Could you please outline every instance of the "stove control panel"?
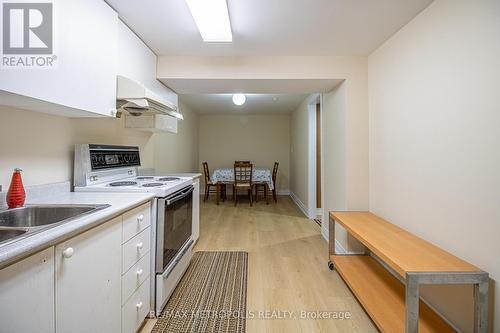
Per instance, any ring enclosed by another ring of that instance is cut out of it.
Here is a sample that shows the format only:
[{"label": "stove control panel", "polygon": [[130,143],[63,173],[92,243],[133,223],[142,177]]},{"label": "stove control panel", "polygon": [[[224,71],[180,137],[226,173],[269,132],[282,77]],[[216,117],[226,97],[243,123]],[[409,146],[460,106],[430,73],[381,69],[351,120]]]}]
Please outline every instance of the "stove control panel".
[{"label": "stove control panel", "polygon": [[99,145],[89,145],[89,150],[91,166],[92,171],[111,168],[127,167],[136,166],[140,166],[139,147],[125,146]]}]

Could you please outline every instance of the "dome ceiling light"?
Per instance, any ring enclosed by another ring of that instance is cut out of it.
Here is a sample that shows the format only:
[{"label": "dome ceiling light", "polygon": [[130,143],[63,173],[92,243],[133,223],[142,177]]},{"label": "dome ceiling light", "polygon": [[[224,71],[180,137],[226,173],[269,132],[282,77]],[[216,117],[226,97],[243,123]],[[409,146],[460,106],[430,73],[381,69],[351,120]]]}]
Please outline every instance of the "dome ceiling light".
[{"label": "dome ceiling light", "polygon": [[244,104],[246,100],[246,98],[244,94],[238,93],[237,94],[233,94],[232,99],[233,103],[238,106],[240,106]]}]

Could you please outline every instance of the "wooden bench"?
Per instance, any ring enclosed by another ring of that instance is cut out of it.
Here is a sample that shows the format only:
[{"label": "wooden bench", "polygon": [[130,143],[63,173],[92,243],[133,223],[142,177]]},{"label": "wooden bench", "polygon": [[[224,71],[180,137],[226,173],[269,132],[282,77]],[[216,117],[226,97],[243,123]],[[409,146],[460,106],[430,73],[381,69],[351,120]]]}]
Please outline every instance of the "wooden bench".
[{"label": "wooden bench", "polygon": [[[419,286],[425,284],[474,284],[475,318],[474,332],[487,332],[488,296],[488,288],[489,280],[488,273],[393,224],[369,212],[330,212],[329,237],[329,269],[336,269],[375,323],[382,332],[413,333],[422,332],[455,332],[454,328],[421,300],[419,296]],[[347,254],[336,254],[335,249],[335,223],[340,224],[354,237],[364,245],[366,253],[357,255]]]}]

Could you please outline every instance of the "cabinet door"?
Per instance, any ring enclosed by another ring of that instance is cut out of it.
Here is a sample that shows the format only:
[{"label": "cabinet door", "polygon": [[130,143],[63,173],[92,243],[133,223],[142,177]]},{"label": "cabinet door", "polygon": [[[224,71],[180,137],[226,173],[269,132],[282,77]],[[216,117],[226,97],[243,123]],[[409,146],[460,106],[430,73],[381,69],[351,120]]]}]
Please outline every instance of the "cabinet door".
[{"label": "cabinet door", "polygon": [[55,286],[56,304],[56,331],[77,333],[100,332],[114,333],[121,331],[121,217],[118,217],[56,246],[55,251],[55,266],[56,282]]},{"label": "cabinet door", "polygon": [[194,181],[195,185],[193,193],[193,215],[192,220],[193,218],[192,233],[193,241],[197,241],[199,237],[199,233],[200,213],[199,209],[200,199],[200,180],[201,179],[197,178]]},{"label": "cabinet door", "polygon": [[0,332],[30,332],[51,333],[55,332],[54,311],[54,247],[51,247],[12,265],[0,270]]},{"label": "cabinet door", "polygon": [[21,108],[50,113],[54,113],[72,117],[87,116],[112,115],[116,108],[116,74],[117,28],[118,20],[117,13],[102,0],[65,0],[53,2],[54,25],[53,23],[54,53],[57,58],[54,67],[41,69],[20,69],[10,68],[0,69],[0,92],[4,90],[13,94],[2,96],[2,103]]}]

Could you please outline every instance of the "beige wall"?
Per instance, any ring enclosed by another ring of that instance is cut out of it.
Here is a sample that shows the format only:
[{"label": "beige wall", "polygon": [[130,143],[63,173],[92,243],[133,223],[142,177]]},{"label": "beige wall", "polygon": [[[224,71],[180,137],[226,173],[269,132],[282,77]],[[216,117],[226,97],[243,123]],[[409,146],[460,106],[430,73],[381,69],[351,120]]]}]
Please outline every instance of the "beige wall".
[{"label": "beige wall", "polygon": [[0,106],[0,182],[5,192],[9,185],[13,169],[18,166],[24,170],[23,179],[25,185],[34,185],[69,180],[71,176],[71,146],[74,136],[71,120],[67,118],[9,108]]},{"label": "beige wall", "polygon": [[[370,165],[370,210],[394,222],[489,272],[493,282],[500,278],[500,98],[500,2],[495,0],[437,0],[369,57]],[[472,296],[470,288],[438,288],[427,294],[464,332],[472,332]],[[490,331],[500,332],[500,287],[495,283],[495,307],[490,309],[496,325]]]},{"label": "beige wall", "polygon": [[157,79],[211,79],[231,79],[235,80],[252,79],[334,79],[359,78],[359,73],[366,65],[366,57],[344,56],[257,56],[239,57],[224,56],[220,57],[214,56],[158,56]]},{"label": "beige wall", "polygon": [[267,167],[271,169],[275,161],[280,162],[277,181],[278,191],[288,191],[289,187],[290,169],[290,115],[200,115],[199,155],[200,171],[202,162],[207,161],[211,172],[214,168],[225,167],[232,167],[235,160],[249,160],[257,167]]},{"label": "beige wall", "polygon": [[[176,172],[180,171],[191,172],[197,170],[197,136],[198,116],[181,107],[187,119],[179,126],[179,132],[178,136],[166,134],[154,134],[124,128],[123,119],[73,119],[29,111],[0,107],[0,184],[7,190],[13,169],[18,166],[24,170],[23,179],[26,186],[72,180],[73,166],[73,148],[75,143],[94,143],[136,145],[140,147],[141,153],[141,162],[144,167],[152,167],[165,172]],[[171,152],[176,152],[169,158]]]},{"label": "beige wall", "polygon": [[184,116],[184,120],[178,123],[178,133],[158,133],[153,136],[153,153],[154,165],[157,173],[190,172],[199,171],[198,157],[199,153],[199,115],[190,110],[185,104],[179,102],[179,108]]},{"label": "beige wall", "polygon": [[[344,109],[340,111],[346,120],[342,125],[343,130],[332,134],[324,145],[332,144],[336,145],[338,140],[345,140],[346,185],[344,189],[346,198],[345,209],[367,210],[369,206],[368,201],[368,90],[367,57],[305,56],[265,56],[243,57],[195,57],[161,56],[158,59],[157,75],[159,79],[175,80],[206,79],[244,80],[275,79],[291,80],[298,79],[331,79],[344,80],[342,91]],[[323,189],[323,198],[330,198],[328,202],[323,203],[325,214],[328,208],[340,206],[335,200],[336,195],[329,192],[339,191],[338,185],[332,183]],[[294,178],[303,172],[291,169],[294,175],[291,181],[294,192],[301,193],[304,202],[308,202],[307,196],[302,193],[307,193],[307,183]],[[327,122],[323,124],[324,132],[339,125]],[[322,169],[326,173],[336,166],[325,164]],[[323,235],[328,234],[328,223],[323,223]],[[294,142],[295,128],[291,133],[291,142]],[[295,121],[291,126],[300,125]],[[324,112],[336,112],[328,109]],[[299,135],[306,133],[299,130]],[[328,221],[325,215],[323,220]],[[203,132],[203,119],[201,131]]]}]

